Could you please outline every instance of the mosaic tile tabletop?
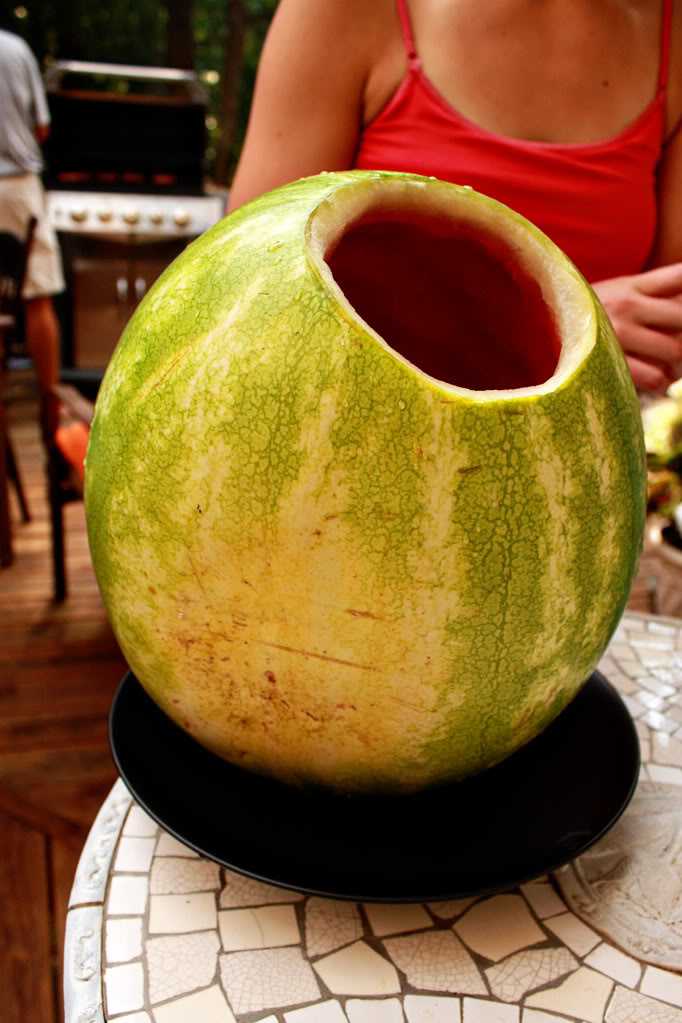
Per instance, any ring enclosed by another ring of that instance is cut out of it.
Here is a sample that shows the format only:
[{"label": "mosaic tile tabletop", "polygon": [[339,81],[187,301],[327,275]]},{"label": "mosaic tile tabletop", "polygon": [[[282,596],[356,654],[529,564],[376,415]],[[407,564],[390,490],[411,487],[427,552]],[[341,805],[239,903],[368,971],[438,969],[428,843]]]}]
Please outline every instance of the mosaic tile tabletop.
[{"label": "mosaic tile tabletop", "polygon": [[360,904],[302,895],[249,879],[205,860],[167,834],[137,806],[119,780],[95,820],[77,870],[67,915],[64,974],[67,1023],[512,1023],[682,1023],[682,621],[630,614],[624,617],[599,668],[620,691],[639,729],[643,766],[634,799],[620,822],[592,849],[560,871],[504,893],[480,898],[410,905]]}]

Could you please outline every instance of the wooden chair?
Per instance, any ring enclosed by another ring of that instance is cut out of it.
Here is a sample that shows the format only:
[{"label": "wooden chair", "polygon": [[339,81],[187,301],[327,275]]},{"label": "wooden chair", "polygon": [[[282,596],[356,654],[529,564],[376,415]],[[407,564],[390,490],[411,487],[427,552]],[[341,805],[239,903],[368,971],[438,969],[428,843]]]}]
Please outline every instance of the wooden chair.
[{"label": "wooden chair", "polygon": [[22,320],[21,295],[36,219],[31,217],[24,239],[8,232],[0,232],[0,567],[9,565],[13,559],[9,510],[8,482],[12,483],[16,491],[23,521],[29,521],[30,516],[15,454],[12,446],[7,424],[6,408],[3,396],[5,375],[12,355],[17,348],[25,350],[21,328]]},{"label": "wooden chair", "polygon": [[96,396],[103,374],[103,369],[62,370],[60,383],[43,394],[41,404],[41,423],[44,447],[46,452],[47,488],[51,527],[54,600],[61,602],[67,597],[64,527],[64,505],[83,499],[84,459]]},{"label": "wooden chair", "polygon": [[[41,393],[40,422],[46,457],[47,494],[50,512],[54,597],[59,602],[67,596],[63,508],[69,502],[83,499],[83,462],[94,402],[103,374],[102,370],[61,369],[59,383],[52,389]],[[21,291],[36,220],[30,222],[27,237],[23,240],[11,234],[0,233],[0,398],[2,394],[3,372],[16,354],[26,355],[26,347],[21,332]],[[0,566],[12,562],[8,491],[8,480],[14,485],[24,521],[30,517],[14,453],[7,429],[4,405],[0,399]]]}]

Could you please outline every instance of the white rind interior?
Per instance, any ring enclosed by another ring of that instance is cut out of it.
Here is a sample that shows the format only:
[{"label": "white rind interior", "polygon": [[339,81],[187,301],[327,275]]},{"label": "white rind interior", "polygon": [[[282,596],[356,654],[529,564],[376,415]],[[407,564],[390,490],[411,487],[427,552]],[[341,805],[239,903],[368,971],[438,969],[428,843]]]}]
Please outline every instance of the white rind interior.
[{"label": "white rind interior", "polygon": [[[505,206],[466,187],[449,185],[441,182],[388,178],[377,178],[347,183],[319,204],[309,219],[306,230],[306,240],[310,259],[330,293],[353,321],[358,322],[395,358],[426,376],[446,392],[482,401],[500,400],[512,394],[516,397],[536,396],[554,392],[578,369],[596,343],[597,319],[595,304],[588,286],[564,254],[537,228]],[[325,258],[352,225],[371,212],[396,210],[396,221],[403,214],[433,212],[457,222],[478,225],[502,239],[514,250],[519,262],[540,286],[544,300],[554,315],[561,342],[561,352],[554,374],[541,384],[509,390],[473,390],[431,377],[392,348],[353,308],[336,282]]]}]

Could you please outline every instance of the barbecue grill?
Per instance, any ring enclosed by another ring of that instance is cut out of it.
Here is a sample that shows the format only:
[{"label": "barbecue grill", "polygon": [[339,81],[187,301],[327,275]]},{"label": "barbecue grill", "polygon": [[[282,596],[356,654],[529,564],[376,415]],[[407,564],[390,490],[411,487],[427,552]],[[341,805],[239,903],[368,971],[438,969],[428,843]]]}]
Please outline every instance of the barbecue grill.
[{"label": "barbecue grill", "polygon": [[52,124],[47,146],[45,179],[50,220],[61,242],[67,290],[57,303],[62,327],[62,362],[64,366],[104,366],[134,307],[159,274],[188,243],[218,221],[225,213],[226,193],[206,191],[203,170],[206,137],[207,91],[198,76],[191,71],[78,61],[56,61],[44,74]]}]

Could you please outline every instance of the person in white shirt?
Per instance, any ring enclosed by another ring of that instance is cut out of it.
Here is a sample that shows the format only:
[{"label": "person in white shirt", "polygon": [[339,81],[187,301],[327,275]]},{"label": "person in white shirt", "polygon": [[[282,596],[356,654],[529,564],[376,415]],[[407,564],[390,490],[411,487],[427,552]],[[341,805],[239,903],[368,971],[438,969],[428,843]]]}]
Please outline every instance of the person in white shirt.
[{"label": "person in white shirt", "polygon": [[37,220],[22,293],[26,338],[41,387],[48,390],[56,383],[59,363],[59,327],[51,297],[65,289],[59,246],[47,215],[46,199],[40,176],[44,164],[40,147],[49,134],[50,115],[38,65],[28,45],[15,34],[0,30],[0,179],[0,230],[24,237],[31,217],[35,216]]}]

